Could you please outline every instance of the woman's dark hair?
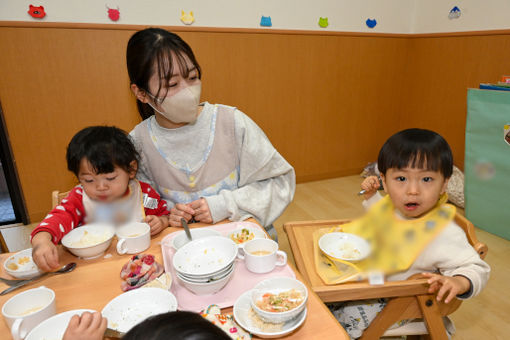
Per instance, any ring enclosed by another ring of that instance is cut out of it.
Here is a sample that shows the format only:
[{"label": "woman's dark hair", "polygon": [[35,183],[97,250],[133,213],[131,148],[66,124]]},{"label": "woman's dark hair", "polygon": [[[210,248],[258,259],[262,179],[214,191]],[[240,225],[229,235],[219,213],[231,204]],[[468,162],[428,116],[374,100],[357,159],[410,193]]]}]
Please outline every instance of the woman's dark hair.
[{"label": "woman's dark hair", "polygon": [[[178,66],[182,75],[187,78],[190,71],[186,62],[186,57],[190,60],[196,69],[198,74],[198,78],[201,79],[201,69],[196,59],[190,46],[177,35],[163,29],[157,28],[149,28],[137,32],[131,37],[127,45],[126,58],[130,83],[145,91],[149,91],[149,80],[154,73],[158,73],[159,85],[157,92],[151,94],[157,98],[161,97],[159,92],[167,90],[165,86],[170,80],[173,74],[175,65],[172,65],[172,55],[176,56]],[[153,108],[149,105],[137,100],[138,110],[143,120],[154,114]]]},{"label": "woman's dark hair", "polygon": [[404,130],[397,133],[390,137],[384,144],[379,152],[378,161],[378,170],[384,175],[389,168],[403,169],[407,167],[416,168],[422,168],[426,166],[427,170],[438,171],[446,178],[450,178],[453,171],[453,156],[450,147],[444,138],[435,132],[423,129],[414,128]]},{"label": "woman's dark hair", "polygon": [[192,312],[180,311],[176,311],[153,316],[140,323],[130,330],[122,339],[125,340],[163,340],[172,339],[195,340],[203,340],[218,339],[231,340],[231,338],[220,328],[204,318],[200,315]]},{"label": "woman's dark hair", "polygon": [[127,172],[136,171],[132,166],[133,160],[138,163],[139,155],[129,136],[121,129],[111,126],[92,126],[83,129],[73,136],[67,148],[66,156],[68,168],[71,171],[77,176],[80,170],[80,163],[83,158],[87,159],[96,173],[99,174],[113,172],[116,165]]}]

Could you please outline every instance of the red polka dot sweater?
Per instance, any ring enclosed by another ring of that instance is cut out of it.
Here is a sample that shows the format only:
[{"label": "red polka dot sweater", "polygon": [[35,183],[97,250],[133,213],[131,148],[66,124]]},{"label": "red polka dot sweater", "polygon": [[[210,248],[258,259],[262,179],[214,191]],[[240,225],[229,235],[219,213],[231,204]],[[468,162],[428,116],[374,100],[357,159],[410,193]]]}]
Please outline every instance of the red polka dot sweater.
[{"label": "red polka dot sweater", "polygon": [[[39,232],[45,231],[52,235],[52,240],[55,244],[59,243],[63,236],[73,229],[82,225],[86,216],[83,200],[83,189],[81,185],[78,185],[69,192],[68,196],[63,199],[60,204],[56,206],[32,232],[31,239]],[[149,184],[139,181],[143,196],[145,216],[152,215],[159,216],[168,215],[167,203],[160,196]]]}]

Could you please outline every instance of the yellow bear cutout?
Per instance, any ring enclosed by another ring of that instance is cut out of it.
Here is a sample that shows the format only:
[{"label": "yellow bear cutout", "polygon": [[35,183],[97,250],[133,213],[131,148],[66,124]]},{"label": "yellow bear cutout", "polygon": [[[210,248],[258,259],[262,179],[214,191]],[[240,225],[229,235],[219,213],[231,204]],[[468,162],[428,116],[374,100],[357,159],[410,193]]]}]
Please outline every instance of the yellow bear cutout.
[{"label": "yellow bear cutout", "polygon": [[181,12],[181,16],[180,20],[185,24],[187,25],[191,25],[194,21],[195,20],[193,14],[193,13],[191,10],[188,14],[182,10]]}]

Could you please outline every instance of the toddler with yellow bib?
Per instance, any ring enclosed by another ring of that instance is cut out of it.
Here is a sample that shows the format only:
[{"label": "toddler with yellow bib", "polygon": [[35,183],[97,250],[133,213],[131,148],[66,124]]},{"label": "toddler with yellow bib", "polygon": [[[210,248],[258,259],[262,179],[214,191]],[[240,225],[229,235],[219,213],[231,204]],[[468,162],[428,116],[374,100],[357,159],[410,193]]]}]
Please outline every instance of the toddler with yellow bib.
[{"label": "toddler with yellow bib", "polygon": [[[408,129],[396,133],[387,140],[379,152],[378,165],[383,186],[387,194],[384,198],[378,193],[379,181],[376,177],[367,177],[360,186],[365,192],[365,200],[363,204],[368,210],[365,216],[341,227],[344,232],[369,235],[372,228],[376,239],[393,249],[400,248],[399,257],[383,263],[386,267],[384,272],[391,273],[386,279],[390,281],[404,280],[415,274],[422,274],[428,278],[429,293],[437,293],[437,300],[449,303],[453,298],[466,299],[477,295],[487,283],[490,271],[489,265],[480,258],[478,254],[469,243],[464,232],[454,221],[455,207],[446,203],[446,187],[453,170],[453,156],[450,148],[445,139],[433,131],[421,129]],[[384,299],[329,304],[329,308],[352,338],[359,338],[386,303]],[[455,331],[452,323],[447,321],[447,328],[449,335]],[[375,230],[381,228],[388,231],[382,233]],[[387,238],[379,235],[395,235]],[[389,269],[398,268],[393,273]]]}]

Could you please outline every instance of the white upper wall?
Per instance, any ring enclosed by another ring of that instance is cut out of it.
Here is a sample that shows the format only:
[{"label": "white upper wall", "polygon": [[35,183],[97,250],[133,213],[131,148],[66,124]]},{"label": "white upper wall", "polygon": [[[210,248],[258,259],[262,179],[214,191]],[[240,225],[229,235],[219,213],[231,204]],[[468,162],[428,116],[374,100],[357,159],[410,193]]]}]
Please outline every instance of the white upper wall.
[{"label": "white upper wall", "polygon": [[[441,0],[116,0],[0,0],[0,21],[29,21],[116,24],[107,17],[107,7],[120,9],[120,18],[116,23],[120,24],[147,25],[184,26],[180,19],[182,9],[186,12],[193,11],[195,19],[193,26],[240,28],[260,28],[260,16],[271,16],[273,29],[394,33],[426,33],[505,29],[510,28],[510,0],[459,0],[455,1]],[[35,6],[44,5],[46,17],[39,20],[31,18],[27,13],[30,3]],[[460,7],[461,15],[456,19],[448,19],[449,12],[455,6]],[[329,24],[328,28],[319,28],[318,23],[319,17],[328,17]],[[372,29],[367,27],[366,22],[368,18],[377,20],[377,26]]]},{"label": "white upper wall", "polygon": [[[414,26],[411,33],[459,32],[460,31],[476,31],[506,29],[510,28],[510,0],[460,0],[456,1],[440,0],[415,0],[416,4],[414,19]],[[448,15],[450,11],[456,5],[460,10],[461,15],[456,19],[449,19]]]},{"label": "white upper wall", "polygon": [[[272,29],[312,30],[399,33],[408,33],[411,29],[414,0],[250,0],[72,0],[0,0],[0,21],[38,21],[27,14],[30,3],[36,6],[43,5],[47,16],[39,21],[54,22],[98,23],[114,23],[108,18],[105,4],[112,8],[120,8],[120,17],[117,24],[136,24],[147,25],[184,26],[180,19],[182,9],[186,12],[193,11],[195,19],[193,26],[247,28],[260,28],[260,16],[271,16]],[[321,29],[318,24],[319,17],[328,17],[329,26]],[[368,18],[377,20],[377,26],[373,29],[368,28],[365,22]]]}]

